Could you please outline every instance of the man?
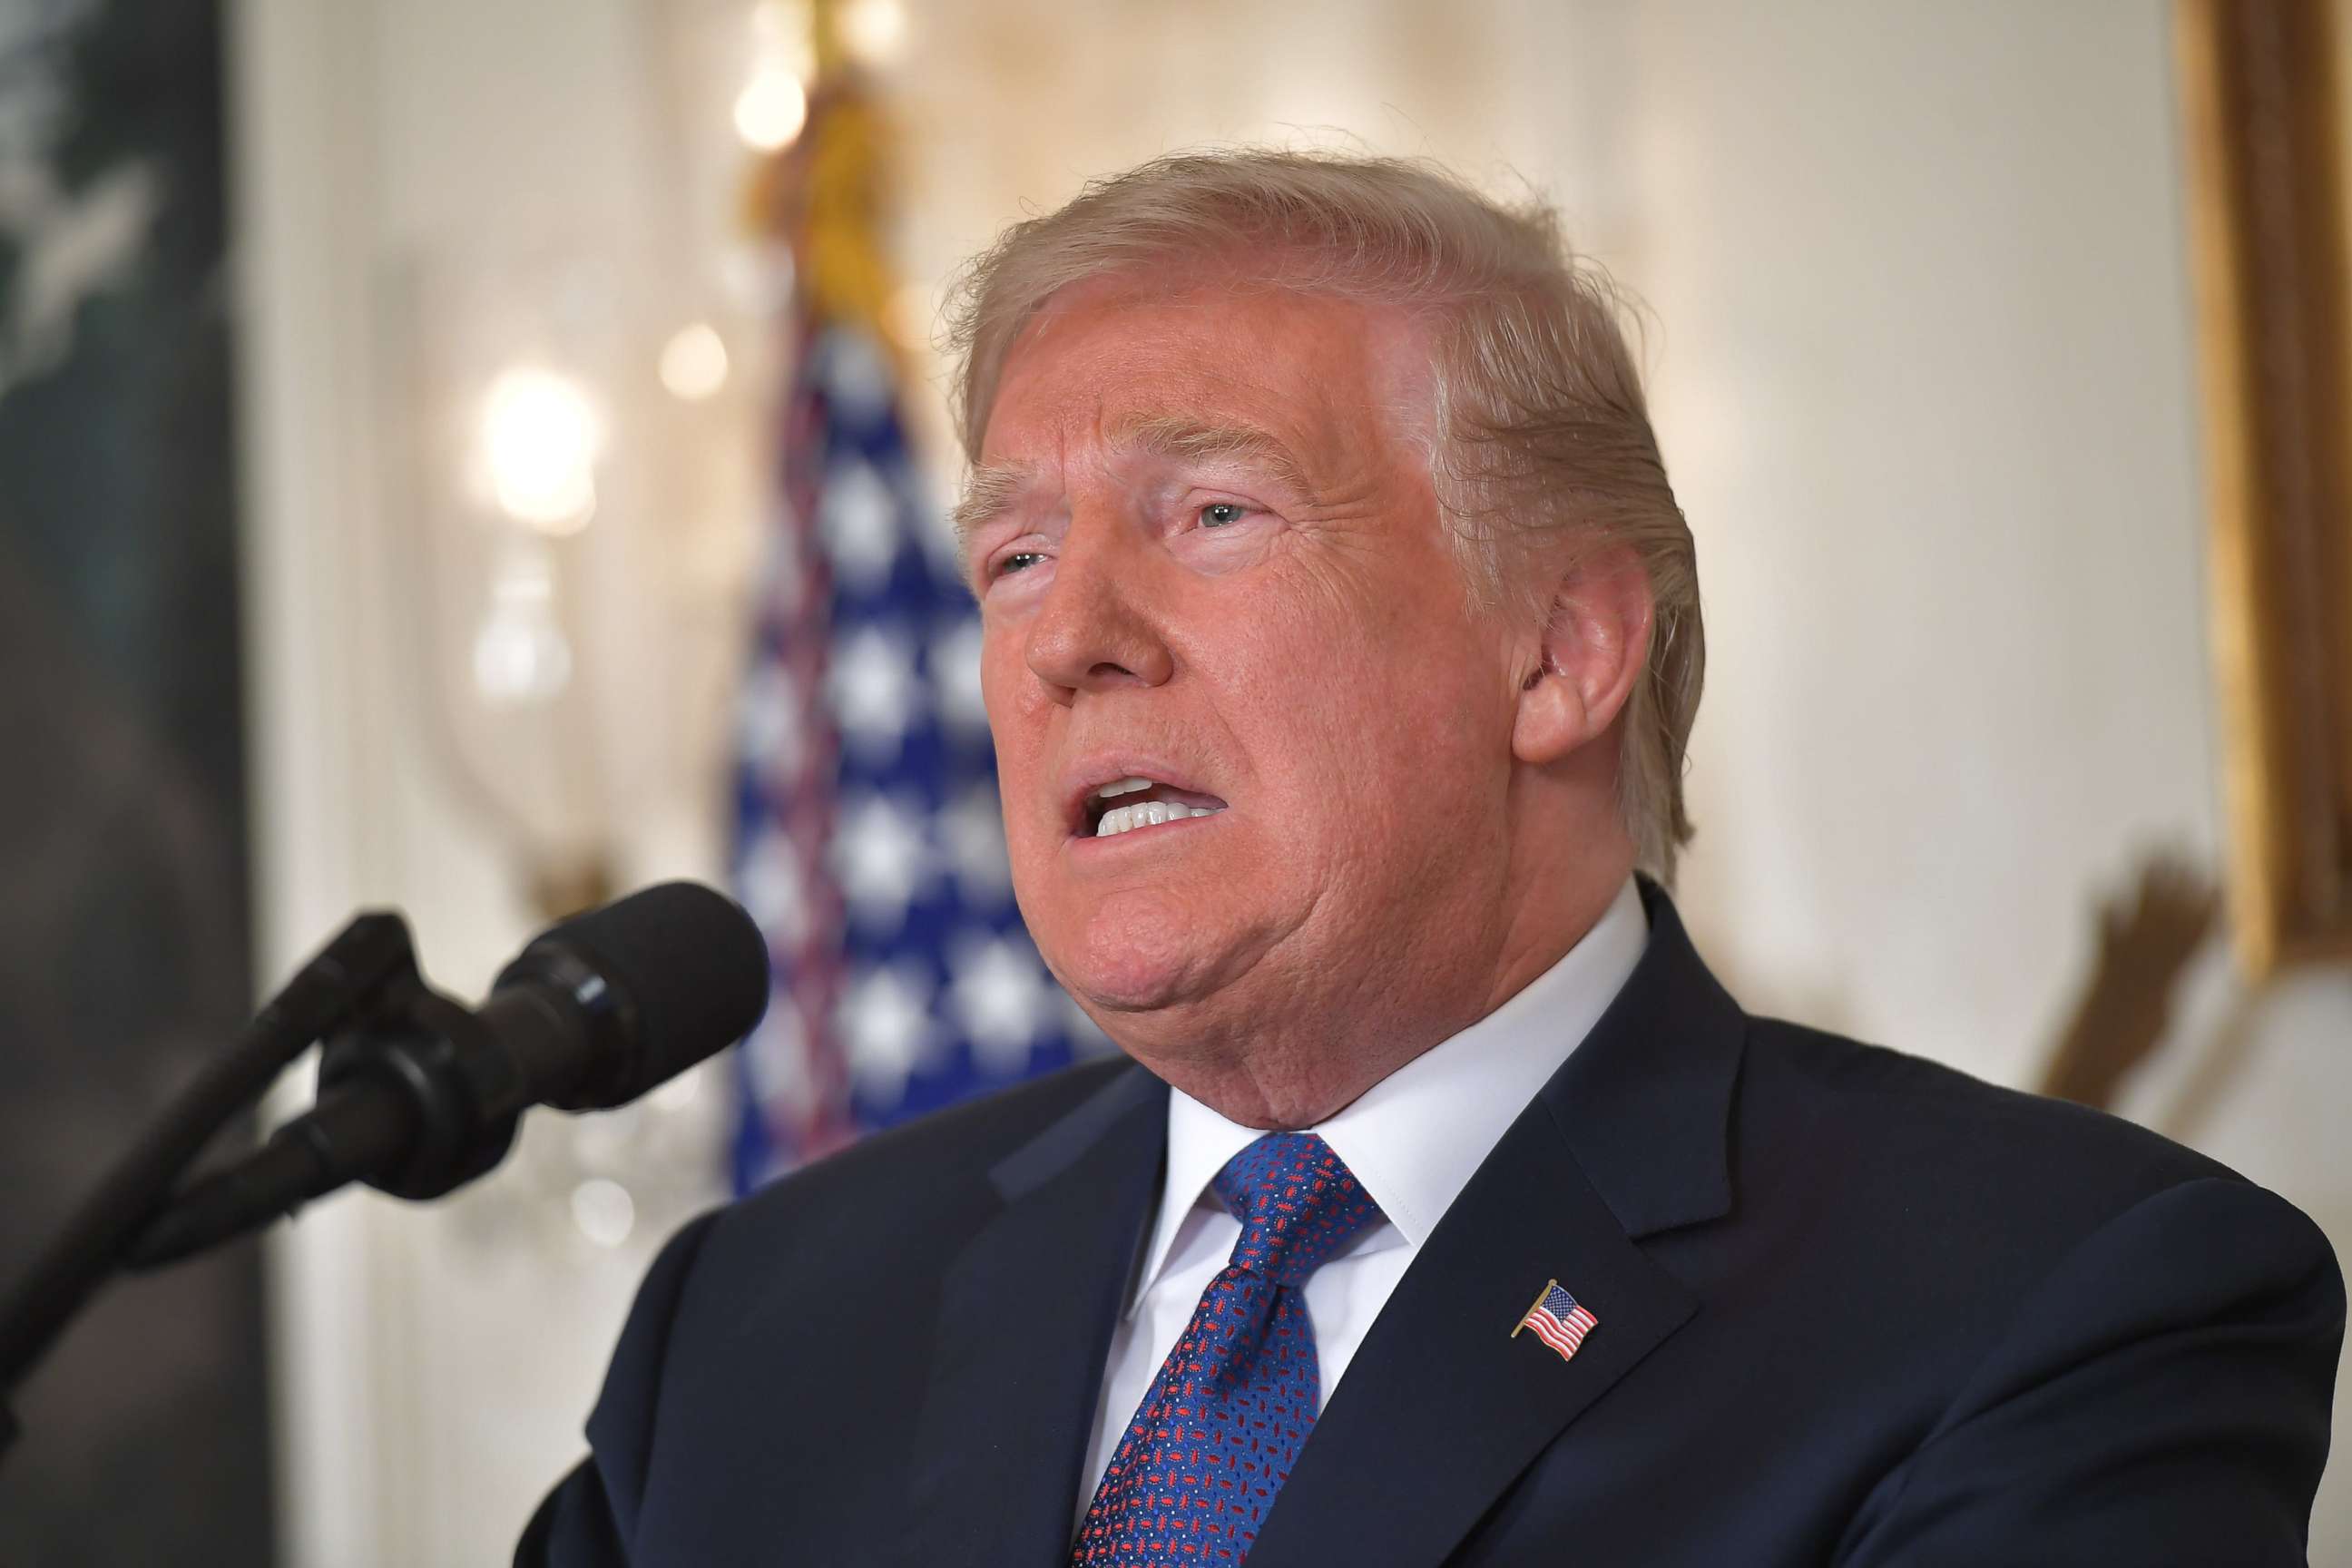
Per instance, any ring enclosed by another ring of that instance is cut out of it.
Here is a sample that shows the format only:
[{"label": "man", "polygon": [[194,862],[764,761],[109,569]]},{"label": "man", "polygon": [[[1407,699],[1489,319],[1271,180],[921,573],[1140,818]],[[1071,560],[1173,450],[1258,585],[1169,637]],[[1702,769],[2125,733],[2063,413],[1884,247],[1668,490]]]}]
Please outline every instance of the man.
[{"label": "man", "polygon": [[572,1564],[867,1563],[1722,1564],[2302,1562],[2345,1306],[2326,1243],[2292,1207],[2194,1154],[2106,1117],[1989,1088],[1924,1062],[1741,1014],[1693,952],[1663,886],[1687,836],[1679,778],[1703,662],[1693,560],[1603,285],[1566,260],[1546,215],[1507,212],[1423,167],[1247,153],[1150,163],[1012,231],[966,279],[961,414],[973,476],[957,518],[985,628],[983,676],[1020,907],[1051,969],[1133,1061],[1089,1066],[880,1138],[688,1228],[652,1269],[589,1427],[593,1453],[533,1521],[521,1560]]}]

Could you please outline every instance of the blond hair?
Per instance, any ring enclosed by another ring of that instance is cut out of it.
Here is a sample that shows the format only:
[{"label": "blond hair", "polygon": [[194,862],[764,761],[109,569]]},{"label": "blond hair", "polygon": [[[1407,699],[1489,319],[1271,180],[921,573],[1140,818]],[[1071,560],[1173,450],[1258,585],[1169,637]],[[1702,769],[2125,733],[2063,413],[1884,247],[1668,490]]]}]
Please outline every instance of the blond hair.
[{"label": "blond hair", "polygon": [[1558,577],[1557,553],[1536,546],[1568,535],[1630,547],[1646,572],[1654,616],[1645,667],[1624,711],[1618,784],[1621,808],[1643,868],[1670,882],[1677,851],[1692,835],[1682,795],[1683,760],[1702,684],[1704,648],[1693,541],[1664,474],[1633,360],[1620,325],[1624,301],[1604,273],[1564,245],[1554,212],[1539,203],[1506,207],[1427,163],[1255,149],[1170,155],[1091,184],[1058,211],[1014,225],[962,271],[950,297],[948,344],[959,361],[952,398],[965,455],[975,462],[1005,357],[1024,325],[1058,291],[1092,278],[1206,258],[1229,267],[1242,242],[1258,242],[1276,258],[1252,276],[1279,286],[1400,304],[1427,324],[1432,343],[1436,437],[1430,457],[1432,479],[1473,593],[1483,604],[1537,621],[1549,616]]}]

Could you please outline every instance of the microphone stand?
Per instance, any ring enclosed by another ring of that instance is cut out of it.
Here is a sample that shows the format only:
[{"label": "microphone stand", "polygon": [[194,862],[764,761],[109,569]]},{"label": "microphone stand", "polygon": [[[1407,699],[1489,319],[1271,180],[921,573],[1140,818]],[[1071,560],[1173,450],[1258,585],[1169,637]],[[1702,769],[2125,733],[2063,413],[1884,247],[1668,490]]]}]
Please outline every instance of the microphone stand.
[{"label": "microphone stand", "polygon": [[0,1307],[0,1457],[19,1433],[8,1399],[97,1289],[123,1265],[136,1240],[162,1209],[189,1166],[226,1123],[259,1100],[275,1079],[316,1041],[367,1016],[387,991],[419,983],[413,945],[406,924],[396,913],[374,912],[359,915],[270,999],[227,1053],[204,1069],[139,1142],[108,1172]]}]

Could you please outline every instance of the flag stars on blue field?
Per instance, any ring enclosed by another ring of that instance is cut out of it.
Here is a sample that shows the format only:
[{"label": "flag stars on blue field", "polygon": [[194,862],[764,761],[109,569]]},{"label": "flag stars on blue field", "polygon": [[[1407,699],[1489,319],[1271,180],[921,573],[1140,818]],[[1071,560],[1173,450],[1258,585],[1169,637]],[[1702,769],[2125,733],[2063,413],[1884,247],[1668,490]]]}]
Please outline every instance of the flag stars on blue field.
[{"label": "flag stars on blue field", "polygon": [[997,1076],[1015,1076],[1026,1068],[1034,1039],[1055,1020],[1052,988],[1029,942],[1007,938],[964,938],[950,950],[950,1001],[956,1019],[971,1042],[977,1063]]},{"label": "flag stars on blue field", "polygon": [[864,430],[888,437],[888,445],[903,450],[903,439],[898,431],[898,391],[893,365],[878,343],[862,331],[839,328],[824,332],[810,350],[810,365],[829,400],[836,423],[846,432]]},{"label": "flag stars on blue field", "polygon": [[928,889],[937,872],[936,856],[929,839],[927,814],[909,791],[887,795],[864,791],[845,799],[833,847],[834,868],[854,926],[863,934],[885,941],[902,930],[910,906]]},{"label": "flag stars on blue field", "polygon": [[978,910],[992,911],[1008,906],[1013,893],[999,797],[992,783],[983,780],[971,784],[938,815],[939,842],[957,883],[957,891],[967,904]]},{"label": "flag stars on blue field", "polygon": [[865,971],[853,979],[842,1005],[842,1022],[851,1069],[860,1089],[870,1098],[886,1100],[904,1096],[908,1079],[930,1059],[937,1032],[932,1008],[933,988],[922,966],[904,960]]},{"label": "flag stars on blue field", "polygon": [[806,1038],[798,1012],[790,1004],[790,998],[772,995],[770,1007],[760,1028],[742,1044],[740,1058],[749,1089],[761,1103],[807,1115],[815,1091]]},{"label": "flag stars on blue field", "polygon": [[821,537],[830,562],[844,586],[861,593],[877,593],[886,585],[900,545],[898,498],[876,467],[859,457],[838,458],[829,468],[819,520]]},{"label": "flag stars on blue field", "polygon": [[854,761],[886,768],[897,762],[907,735],[921,717],[929,695],[916,669],[915,647],[904,632],[883,625],[866,625],[847,632],[839,644],[827,683],[835,721]]},{"label": "flag stars on blue field", "polygon": [[798,944],[807,934],[809,913],[803,873],[797,850],[786,836],[775,830],[761,831],[739,859],[736,882],[741,903],[762,931],[789,944]]},{"label": "flag stars on blue field", "polygon": [[739,819],[733,859],[738,889],[769,938],[779,1000],[744,1053],[745,1109],[736,1148],[736,1182],[746,1189],[862,1129],[881,1128],[1106,1048],[1099,1034],[1053,982],[1021,926],[1012,890],[980,679],[982,630],[950,530],[906,444],[891,357],[856,328],[827,323],[807,331],[782,430],[783,459],[757,612],[759,626],[737,722]]},{"label": "flag stars on blue field", "polygon": [[986,737],[987,724],[981,677],[982,634],[978,616],[966,614],[932,640],[929,668],[939,696],[939,711],[950,726],[969,736]]},{"label": "flag stars on blue field", "polygon": [[737,707],[737,742],[747,757],[759,758],[763,773],[785,781],[803,764],[805,745],[804,722],[799,689],[790,671],[772,663],[748,672]]}]

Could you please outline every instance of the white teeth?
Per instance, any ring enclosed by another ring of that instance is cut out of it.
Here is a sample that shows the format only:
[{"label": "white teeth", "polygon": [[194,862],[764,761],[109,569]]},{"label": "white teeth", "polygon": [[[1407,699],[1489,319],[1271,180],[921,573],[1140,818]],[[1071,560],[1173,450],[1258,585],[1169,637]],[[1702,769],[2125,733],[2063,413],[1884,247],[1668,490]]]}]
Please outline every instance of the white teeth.
[{"label": "white teeth", "polygon": [[1144,802],[1107,811],[1097,826],[1095,837],[1115,836],[1139,827],[1160,825],[1181,818],[1213,815],[1221,808],[1190,806],[1180,803],[1161,802]]},{"label": "white teeth", "polygon": [[1092,792],[1094,798],[1109,798],[1150,788],[1153,781],[1146,779],[1130,777],[1104,784]]}]

